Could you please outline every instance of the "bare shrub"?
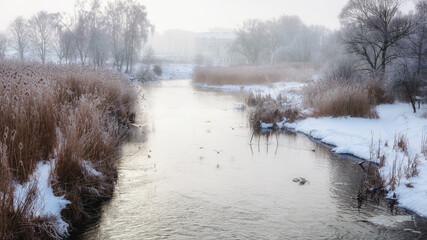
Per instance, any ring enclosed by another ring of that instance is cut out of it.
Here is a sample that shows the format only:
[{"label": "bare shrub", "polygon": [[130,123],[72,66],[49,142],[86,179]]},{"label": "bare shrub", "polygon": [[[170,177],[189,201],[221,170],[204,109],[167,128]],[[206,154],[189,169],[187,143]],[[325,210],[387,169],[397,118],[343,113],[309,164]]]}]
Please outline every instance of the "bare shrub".
[{"label": "bare shrub", "polygon": [[251,126],[255,129],[260,129],[260,122],[271,123],[277,123],[283,121],[284,118],[286,118],[288,122],[293,122],[300,118],[300,111],[295,108],[283,107],[282,105],[274,104],[259,104],[251,111],[249,115],[249,119]]},{"label": "bare shrub", "polygon": [[[394,191],[396,189],[396,185],[398,185],[398,176],[400,176],[400,173],[398,172],[396,172],[397,162],[397,154],[396,157],[393,162],[391,173],[391,175],[389,179],[388,184],[390,185],[391,191]],[[400,180],[399,181],[400,183]]]},{"label": "bare shrub", "polygon": [[[270,104],[272,103],[276,104],[275,100],[274,100],[270,94],[265,94],[250,92],[248,97],[246,99],[246,101],[245,101],[248,106],[254,106],[266,104]],[[283,100],[283,97],[280,98]]]},{"label": "bare shrub", "polygon": [[397,134],[399,135],[395,135],[393,149],[399,150],[405,153],[407,153],[408,147],[408,139],[406,135],[404,134]]},{"label": "bare shrub", "polygon": [[234,85],[257,84],[273,83],[283,81],[291,81],[306,82],[310,80],[315,73],[316,66],[305,63],[283,63],[283,64],[260,66],[243,66],[221,67],[196,67],[193,74],[193,81],[196,83],[200,83],[214,85]]},{"label": "bare shrub", "polygon": [[153,71],[157,76],[162,76],[163,72],[163,71],[160,65],[155,65],[154,64]]},{"label": "bare shrub", "polygon": [[407,179],[412,178],[410,177],[418,176],[419,172],[418,167],[419,162],[418,155],[416,155],[412,158],[411,156],[407,155],[406,154],[407,160],[407,165],[404,169],[405,175]]}]

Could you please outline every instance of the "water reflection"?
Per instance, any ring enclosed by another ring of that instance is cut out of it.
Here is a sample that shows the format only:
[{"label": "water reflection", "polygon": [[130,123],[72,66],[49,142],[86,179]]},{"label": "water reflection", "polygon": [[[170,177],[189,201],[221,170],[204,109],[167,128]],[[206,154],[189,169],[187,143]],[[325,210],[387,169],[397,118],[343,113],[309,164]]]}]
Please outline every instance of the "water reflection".
[{"label": "water reflection", "polygon": [[[127,144],[123,145],[123,155],[119,171],[119,180],[114,197],[103,207],[100,221],[87,229],[77,237],[85,239],[374,239],[401,239],[426,237],[422,222],[416,219],[388,227],[371,221],[372,217],[381,216],[385,219],[394,215],[409,215],[401,210],[391,213],[385,200],[375,204],[369,200],[359,208],[356,197],[359,184],[364,177],[364,171],[358,165],[356,160],[345,159],[334,154],[330,150],[300,134],[289,132],[264,132],[253,135],[248,125],[246,112],[233,109],[235,105],[243,101],[244,95],[202,90],[192,87],[188,81],[168,81],[145,92],[146,101],[142,103],[140,115]],[[309,183],[301,185],[291,180],[300,177],[306,178]],[[407,228],[422,232],[403,231]]]}]

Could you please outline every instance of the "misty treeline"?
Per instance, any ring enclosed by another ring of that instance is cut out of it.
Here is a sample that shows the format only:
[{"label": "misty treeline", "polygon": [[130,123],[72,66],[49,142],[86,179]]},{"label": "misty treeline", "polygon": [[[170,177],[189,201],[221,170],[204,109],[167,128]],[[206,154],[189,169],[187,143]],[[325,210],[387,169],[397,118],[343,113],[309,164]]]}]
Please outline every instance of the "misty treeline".
[{"label": "misty treeline", "polygon": [[236,30],[236,38],[231,46],[230,50],[234,52],[239,53],[245,57],[248,64],[275,63],[289,61],[298,61],[305,62],[318,60],[321,57],[323,49],[328,46],[324,44],[332,37],[331,31],[322,26],[308,26],[304,24],[298,16],[290,16],[284,15],[278,18],[266,21],[255,19],[250,19],[244,22],[242,26]]},{"label": "misty treeline", "polygon": [[21,16],[16,17],[10,24],[6,32],[0,33],[0,60],[9,57],[20,61],[31,60],[37,60],[44,64],[50,60],[62,64],[72,64],[91,65],[96,67],[105,66],[107,62],[119,71],[132,72],[134,63],[140,55],[149,34],[154,31],[154,27],[148,20],[145,6],[134,0],[113,0],[103,6],[99,0],[85,1],[76,0],[74,12],[70,14],[58,13],[51,13],[44,11],[38,12],[27,20]]},{"label": "misty treeline", "polygon": [[415,9],[407,14],[401,13],[401,8],[408,1],[404,0],[349,0],[341,12],[339,18],[342,27],[335,32],[319,26],[307,26],[296,16],[282,16],[276,19],[264,21],[254,19],[248,20],[236,31],[237,37],[233,44],[231,50],[242,54],[249,64],[257,64],[276,63],[288,61],[309,62],[316,62],[324,65],[324,72],[330,84],[345,82],[352,83],[375,79],[379,82],[386,95],[411,102],[413,110],[416,113],[416,103],[425,100],[427,93],[427,0],[416,0]]}]

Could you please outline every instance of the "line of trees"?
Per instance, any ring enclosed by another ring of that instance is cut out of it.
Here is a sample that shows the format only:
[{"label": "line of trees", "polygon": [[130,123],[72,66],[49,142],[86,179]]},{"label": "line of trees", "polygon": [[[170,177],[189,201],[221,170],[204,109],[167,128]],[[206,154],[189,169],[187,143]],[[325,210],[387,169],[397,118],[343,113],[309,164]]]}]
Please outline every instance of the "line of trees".
[{"label": "line of trees", "polygon": [[415,9],[406,15],[400,11],[407,0],[349,0],[339,15],[341,30],[331,31],[319,26],[307,26],[296,16],[284,16],[268,21],[264,21],[253,19],[245,21],[241,27],[236,30],[237,36],[232,45],[231,50],[244,56],[248,64],[260,64],[290,61],[309,62],[315,61],[323,63],[328,62],[329,66],[325,68],[329,78],[347,81],[359,81],[363,79],[379,79],[384,89],[412,103],[414,113],[416,109],[416,102],[426,100],[427,92],[427,0],[416,0]]},{"label": "line of trees", "polygon": [[427,89],[427,0],[417,0],[415,10],[405,15],[401,13],[401,8],[408,1],[402,0],[350,0],[340,14],[340,19],[342,26],[342,39],[348,54],[355,55],[358,65],[353,71],[360,71],[365,75],[373,76],[382,80],[386,86],[394,92],[401,95],[400,97],[409,101],[412,105],[413,111],[416,112],[416,102],[422,100],[426,97]]},{"label": "line of trees", "polygon": [[77,0],[73,14],[51,13],[44,11],[40,11],[27,20],[23,16],[16,17],[10,24],[6,33],[0,33],[0,60],[11,56],[21,61],[38,59],[41,63],[53,60],[61,64],[78,63],[84,65],[103,66],[110,60],[111,65],[119,71],[132,72],[134,63],[140,54],[149,34],[154,31],[154,26],[149,22],[145,6],[134,0],[113,0],[102,6],[100,0],[84,1]]},{"label": "line of trees", "polygon": [[308,26],[304,24],[298,16],[290,16],[284,15],[279,18],[267,21],[252,19],[245,21],[241,27],[237,29],[236,33],[237,37],[233,43],[230,50],[244,56],[248,64],[269,63],[273,63],[287,61],[295,61],[308,62],[317,60],[321,57],[321,53],[325,46],[326,38],[330,37],[332,32],[321,26]]}]

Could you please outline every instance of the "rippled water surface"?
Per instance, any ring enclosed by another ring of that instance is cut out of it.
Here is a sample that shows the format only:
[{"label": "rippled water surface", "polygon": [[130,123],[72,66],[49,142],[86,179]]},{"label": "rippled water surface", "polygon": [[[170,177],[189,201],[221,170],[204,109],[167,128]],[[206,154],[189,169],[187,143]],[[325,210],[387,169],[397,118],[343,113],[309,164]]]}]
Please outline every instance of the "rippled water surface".
[{"label": "rippled water surface", "polygon": [[[244,101],[244,97],[239,94],[215,91],[206,91],[193,87],[188,80],[176,81],[165,81],[158,85],[143,88],[145,101],[140,102],[140,111],[136,125],[131,130],[128,142],[123,145],[123,152],[119,172],[119,179],[113,199],[103,206],[100,220],[75,237],[86,239],[378,239],[425,239],[424,220],[398,209],[391,210],[384,200],[378,205],[369,200],[359,208],[355,198],[360,181],[364,178],[364,172],[354,159],[344,158],[331,153],[329,149],[300,134],[290,133],[267,133],[252,137],[251,131],[247,121],[247,112],[234,109],[236,105]],[[292,181],[296,177],[305,177],[309,182],[303,186]]]}]

